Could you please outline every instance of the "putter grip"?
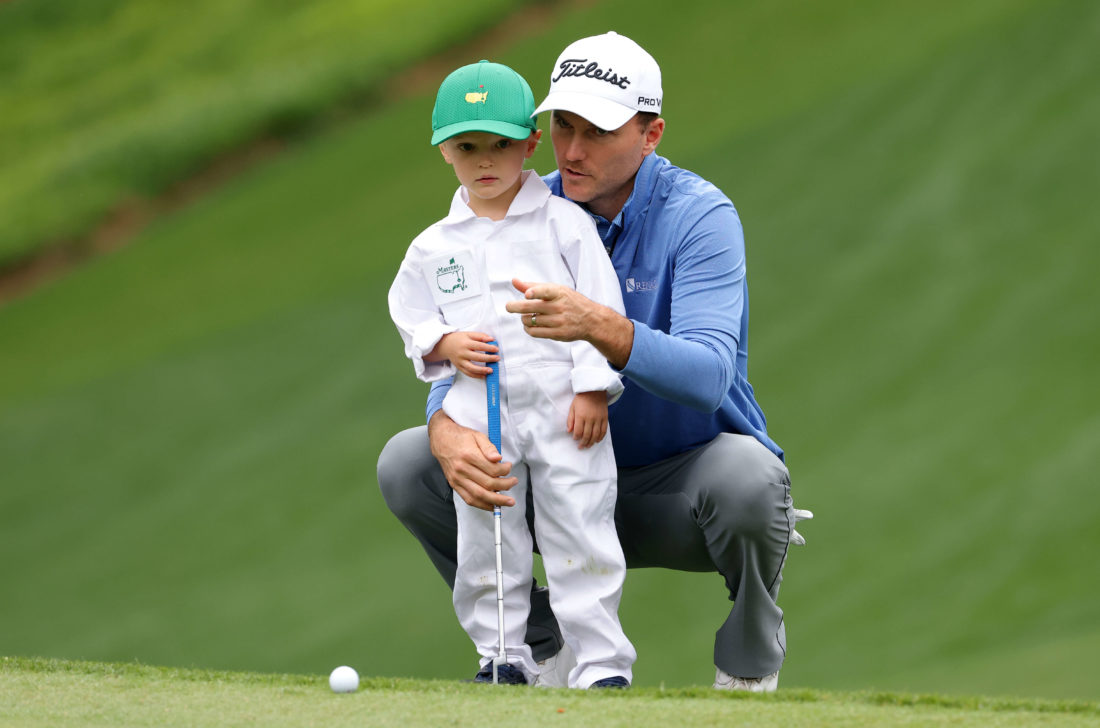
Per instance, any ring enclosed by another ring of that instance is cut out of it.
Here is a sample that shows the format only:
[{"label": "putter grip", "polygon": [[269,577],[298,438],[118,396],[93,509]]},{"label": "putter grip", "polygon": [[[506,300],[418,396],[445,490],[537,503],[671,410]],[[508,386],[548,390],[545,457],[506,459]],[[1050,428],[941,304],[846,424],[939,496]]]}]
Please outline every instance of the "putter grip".
[{"label": "putter grip", "polygon": [[[497,448],[498,452],[502,452],[501,435],[500,404],[499,369],[499,362],[493,362],[488,364],[490,371],[486,378],[487,413],[488,417],[488,436],[493,445]],[[496,341],[490,341],[491,344],[496,345]]]}]

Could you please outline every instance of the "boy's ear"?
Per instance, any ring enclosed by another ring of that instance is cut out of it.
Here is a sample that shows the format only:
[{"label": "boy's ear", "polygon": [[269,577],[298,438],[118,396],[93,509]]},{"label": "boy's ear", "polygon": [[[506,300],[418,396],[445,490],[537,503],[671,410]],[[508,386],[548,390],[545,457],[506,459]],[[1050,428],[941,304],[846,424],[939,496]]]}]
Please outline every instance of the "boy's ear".
[{"label": "boy's ear", "polygon": [[525,159],[531,158],[537,147],[541,138],[542,131],[537,129],[530,134],[526,141]]},{"label": "boy's ear", "polygon": [[443,157],[447,163],[453,165],[453,161],[449,153],[449,151],[444,141],[444,143],[439,144],[439,149]]}]

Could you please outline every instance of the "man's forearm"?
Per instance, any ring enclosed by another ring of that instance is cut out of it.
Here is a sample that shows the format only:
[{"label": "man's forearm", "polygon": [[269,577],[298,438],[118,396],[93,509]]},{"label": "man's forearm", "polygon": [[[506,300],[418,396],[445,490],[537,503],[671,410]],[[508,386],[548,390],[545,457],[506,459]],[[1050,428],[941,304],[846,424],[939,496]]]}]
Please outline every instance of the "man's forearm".
[{"label": "man's forearm", "polygon": [[430,446],[433,440],[433,434],[437,434],[448,425],[454,422],[441,408],[436,410],[431,415],[428,420],[427,427]]},{"label": "man's forearm", "polygon": [[623,369],[629,361],[633,345],[634,326],[632,321],[606,306],[595,304],[590,316],[590,320],[587,324],[585,340],[592,344],[607,360],[615,369]]},{"label": "man's forearm", "polygon": [[433,456],[442,463],[442,459],[448,454],[449,448],[457,433],[463,429],[454,422],[443,410],[439,409],[429,418],[427,427],[429,440],[429,446]]}]

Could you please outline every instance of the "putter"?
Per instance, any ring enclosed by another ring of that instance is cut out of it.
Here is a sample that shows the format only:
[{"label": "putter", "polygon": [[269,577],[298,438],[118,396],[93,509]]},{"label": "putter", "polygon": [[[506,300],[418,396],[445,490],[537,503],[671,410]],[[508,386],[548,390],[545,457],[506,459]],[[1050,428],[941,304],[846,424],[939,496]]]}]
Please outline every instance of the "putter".
[{"label": "putter", "polygon": [[[501,521],[501,506],[494,506],[493,512],[496,567],[496,579],[498,618],[498,653],[492,662],[492,683],[498,685],[498,667],[506,662],[503,587]],[[499,362],[488,363],[490,371],[486,378],[488,425],[488,437],[496,449],[502,453],[499,390]],[[497,345],[494,340],[490,344]]]}]

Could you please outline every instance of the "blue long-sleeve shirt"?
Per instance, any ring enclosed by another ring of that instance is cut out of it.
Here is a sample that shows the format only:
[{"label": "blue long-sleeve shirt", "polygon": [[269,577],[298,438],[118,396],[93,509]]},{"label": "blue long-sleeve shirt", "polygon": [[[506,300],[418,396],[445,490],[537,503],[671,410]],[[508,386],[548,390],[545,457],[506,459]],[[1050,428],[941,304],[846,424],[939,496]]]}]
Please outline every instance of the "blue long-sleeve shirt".
[{"label": "blue long-sleeve shirt", "polygon": [[[767,435],[765,418],[747,377],[748,296],[743,231],[734,205],[715,185],[653,153],[644,159],[635,179],[633,192],[615,221],[594,217],[621,284],[626,314],[634,323],[633,348],[623,373],[626,387],[619,401],[609,409],[610,430],[618,467],[646,465],[704,445],[724,431],[753,436],[782,459],[784,451]],[[435,382],[426,404],[428,420],[439,408],[450,382]],[[564,197],[558,171],[543,177],[553,193]]]}]

